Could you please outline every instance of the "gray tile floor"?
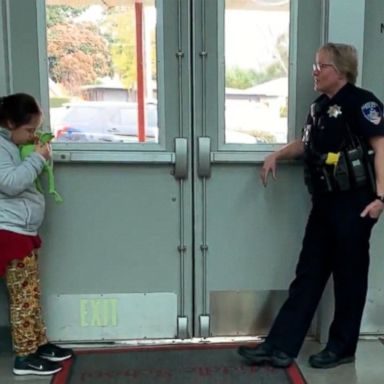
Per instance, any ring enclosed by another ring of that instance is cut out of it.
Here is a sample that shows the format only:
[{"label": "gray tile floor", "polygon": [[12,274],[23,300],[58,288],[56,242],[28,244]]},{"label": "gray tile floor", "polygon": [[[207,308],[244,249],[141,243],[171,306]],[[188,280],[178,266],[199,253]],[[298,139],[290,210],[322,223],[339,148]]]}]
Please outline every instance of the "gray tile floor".
[{"label": "gray tile floor", "polygon": [[309,384],[384,384],[384,346],[378,339],[374,340],[360,340],[357,351],[355,363],[342,365],[338,367],[330,369],[314,369],[309,366],[307,362],[308,356],[313,353],[317,353],[321,348],[318,342],[312,341],[306,341],[298,359],[298,363],[303,374]]},{"label": "gray tile floor", "polygon": [[[384,346],[378,339],[374,340],[360,340],[355,363],[343,365],[332,369],[314,369],[310,367],[307,362],[308,356],[319,351],[322,347],[317,341],[306,341],[298,358],[297,361],[304,376],[309,384],[384,384]],[[14,376],[12,373],[13,355],[10,351],[10,345],[9,341],[2,339],[0,343],[0,384],[11,384],[23,382],[30,384],[50,384],[51,377],[26,376]]]}]

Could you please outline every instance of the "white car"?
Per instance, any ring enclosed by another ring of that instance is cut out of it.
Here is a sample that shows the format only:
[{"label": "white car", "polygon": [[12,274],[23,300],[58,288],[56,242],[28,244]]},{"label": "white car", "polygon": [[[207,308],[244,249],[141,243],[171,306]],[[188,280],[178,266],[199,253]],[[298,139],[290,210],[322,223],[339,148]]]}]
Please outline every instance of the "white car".
[{"label": "white car", "polygon": [[[85,101],[83,102],[71,102],[64,105],[65,110],[57,122],[53,125],[53,132],[57,141],[66,142],[138,142],[138,116],[137,103],[131,102]],[[145,141],[157,141],[158,136],[157,107],[157,103],[147,103],[145,106]]]}]

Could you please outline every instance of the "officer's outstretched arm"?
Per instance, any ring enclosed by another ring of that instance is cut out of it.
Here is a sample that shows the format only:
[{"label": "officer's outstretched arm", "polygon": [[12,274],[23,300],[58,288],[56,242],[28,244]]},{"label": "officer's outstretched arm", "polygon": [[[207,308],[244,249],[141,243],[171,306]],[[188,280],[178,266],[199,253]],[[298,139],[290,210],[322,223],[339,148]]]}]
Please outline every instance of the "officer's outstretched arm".
[{"label": "officer's outstretched arm", "polygon": [[290,160],[303,155],[304,151],[304,144],[301,139],[296,139],[281,148],[275,152],[269,155],[265,158],[264,163],[261,169],[260,176],[262,182],[265,187],[267,185],[269,173],[272,173],[273,180],[276,180],[276,165],[277,161],[282,160]]}]

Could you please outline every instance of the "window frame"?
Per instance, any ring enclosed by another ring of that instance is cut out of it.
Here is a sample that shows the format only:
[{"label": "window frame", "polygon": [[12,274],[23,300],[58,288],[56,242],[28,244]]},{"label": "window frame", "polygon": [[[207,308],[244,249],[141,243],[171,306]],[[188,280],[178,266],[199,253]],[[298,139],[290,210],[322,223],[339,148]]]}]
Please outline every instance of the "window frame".
[{"label": "window frame", "polygon": [[[184,23],[187,19],[187,28],[180,37],[184,56],[180,77],[184,88],[182,94],[182,107],[177,97],[179,81],[175,75],[178,71],[178,64],[175,58],[177,47],[178,26],[174,19],[178,17],[174,2],[156,1],[158,15],[157,29],[158,95],[159,143],[101,143],[53,143],[54,159],[58,161],[123,162],[174,162],[174,138],[180,136],[192,139],[191,130],[193,125],[195,137],[200,127],[200,111],[195,109],[192,115],[191,109],[201,92],[197,70],[200,39],[198,28],[200,16],[196,13],[191,14],[190,4],[180,3],[182,8],[180,14]],[[26,3],[22,0],[6,0],[5,15],[9,33],[3,38],[7,40],[9,58],[2,73],[9,72],[7,89],[11,92],[23,91],[31,93],[39,99],[46,115],[49,116],[48,71],[47,67],[45,15],[45,0],[37,0]],[[324,28],[323,1],[313,0],[291,0],[291,36],[290,51],[288,139],[299,136],[309,106],[316,95],[313,89],[311,70],[314,54],[322,41],[322,25]],[[220,133],[219,128],[221,123],[216,105],[206,124],[213,127],[212,148],[212,161],[253,162],[261,162],[266,154],[278,149],[281,145],[277,144],[223,144],[224,132]],[[28,16],[29,44],[33,57],[26,52],[19,52],[26,43],[20,26],[21,20],[16,18],[22,8]],[[213,60],[211,56],[207,76],[214,75],[216,94],[220,95],[217,77],[220,69],[218,65],[219,59]],[[216,39],[208,41],[210,51],[215,54],[219,48],[216,31]],[[193,42],[188,32],[192,18],[195,24]],[[28,62],[21,65],[18,61],[22,55],[28,56]],[[218,1],[206,3],[215,8],[218,15]],[[177,117],[179,109],[183,111],[180,122]],[[194,65],[192,68],[190,57],[194,54]],[[214,28],[218,28],[218,23],[211,23]],[[36,27],[36,36],[31,36]],[[24,73],[28,64],[28,74]],[[13,60],[17,65],[10,65]],[[179,127],[184,124],[184,129]]]}]

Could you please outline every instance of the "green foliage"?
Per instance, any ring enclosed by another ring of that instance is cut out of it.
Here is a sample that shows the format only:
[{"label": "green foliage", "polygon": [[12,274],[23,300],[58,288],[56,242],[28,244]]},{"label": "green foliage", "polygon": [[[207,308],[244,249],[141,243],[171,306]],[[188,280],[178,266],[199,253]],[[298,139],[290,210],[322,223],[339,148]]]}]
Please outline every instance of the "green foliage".
[{"label": "green foliage", "polygon": [[288,64],[288,50],[289,42],[287,34],[282,34],[277,39],[274,49],[274,54],[275,60],[261,71],[257,71],[252,69],[247,69],[236,67],[226,69],[226,76],[225,81],[226,87],[238,89],[246,89],[265,82],[281,77],[287,76],[288,70],[287,68]]},{"label": "green foliage", "polygon": [[284,71],[278,63],[274,63],[267,67],[261,72],[256,71],[252,69],[243,69],[238,67],[228,68],[226,72],[226,87],[238,89],[246,89],[265,82],[275,79],[279,77],[285,76]]},{"label": "green foliage", "polygon": [[[112,36],[110,33],[107,37],[110,44],[110,50],[114,72],[118,74],[124,85],[128,89],[135,89],[137,86],[136,44],[135,17],[134,8],[131,6],[115,7],[110,10],[103,25],[103,29],[114,32]],[[156,79],[156,38],[155,31],[151,31],[150,38],[151,77]]]},{"label": "green foliage", "polygon": [[56,108],[60,107],[64,104],[70,101],[70,98],[60,97],[51,97],[50,100],[50,107],[52,108]]},{"label": "green foliage", "polygon": [[108,16],[106,24],[113,27],[115,33],[112,39],[110,51],[115,71],[118,73],[125,87],[131,89],[136,87],[137,80],[136,57],[136,40],[134,18],[134,9],[131,7],[118,12],[110,13]]},{"label": "green foliage", "polygon": [[[79,93],[80,86],[100,83],[100,78],[117,74],[122,81],[126,88],[133,89],[137,88],[136,45],[135,22],[135,11],[131,1],[127,4],[107,7],[104,10],[104,18],[99,24],[80,22],[77,17],[87,10],[87,6],[77,7],[52,5],[46,7],[47,13],[48,65],[51,79],[65,87],[69,94],[75,95]],[[156,78],[156,38],[155,31],[151,31],[150,37],[151,45],[151,72],[152,78]]]},{"label": "green foliage", "polygon": [[283,118],[287,118],[288,114],[288,107],[286,102],[285,104],[280,107],[279,113],[279,117]]},{"label": "green foliage", "polygon": [[70,6],[64,5],[50,5],[46,7],[46,12],[47,28],[49,28],[56,24],[59,24],[67,22],[80,15],[85,9],[85,7],[74,8]]},{"label": "green foliage", "polygon": [[226,70],[226,77],[225,81],[226,87],[240,89],[245,89],[251,87],[259,82],[259,74],[255,70],[249,69],[242,69],[238,67],[233,67]]}]

